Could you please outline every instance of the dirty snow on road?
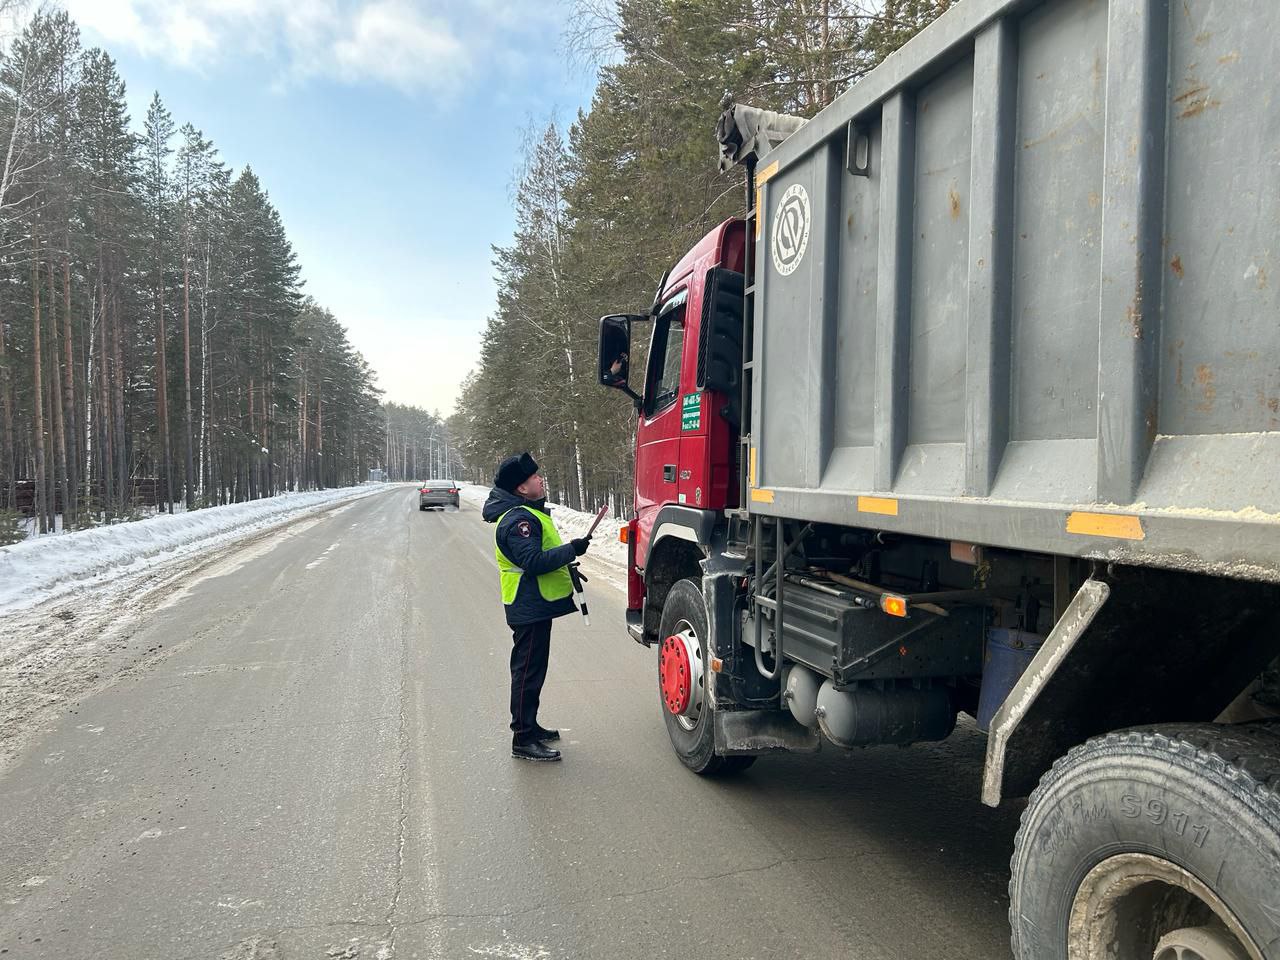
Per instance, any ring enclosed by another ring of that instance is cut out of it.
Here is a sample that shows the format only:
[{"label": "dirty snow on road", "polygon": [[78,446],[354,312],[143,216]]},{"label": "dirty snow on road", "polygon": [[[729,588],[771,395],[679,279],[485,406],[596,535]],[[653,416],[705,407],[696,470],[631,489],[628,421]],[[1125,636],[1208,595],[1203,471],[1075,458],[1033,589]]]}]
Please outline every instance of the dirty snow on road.
[{"label": "dirty snow on road", "polygon": [[119,580],[144,573],[153,566],[199,555],[319,509],[388,489],[384,484],[285,494],[273,497],[170,515],[161,514],[148,519],[28,540],[0,549],[0,616],[67,594],[112,584],[119,587]]},{"label": "dirty snow on road", "polygon": [[[183,598],[192,586],[194,574],[202,579],[231,572],[290,537],[299,536],[334,509],[343,509],[364,496],[395,490],[398,485],[374,484],[361,487],[293,494],[35,539],[0,549],[0,769],[16,754],[22,739],[47,711],[59,708],[91,689],[165,655],[161,650],[135,650],[129,643],[140,615]],[[619,520],[605,519],[599,524],[583,566],[593,583],[587,594],[605,584],[626,591],[626,546],[618,541]],[[552,505],[555,522],[565,540],[587,533],[595,515]],[[462,483],[461,499],[478,514],[490,488]],[[335,544],[307,564],[310,570],[329,560]]]},{"label": "dirty snow on road", "polygon": [[140,617],[185,595],[196,569],[202,577],[227,573],[286,538],[298,535],[336,509],[341,510],[369,495],[394,489],[390,484],[292,494],[31,540],[0,549],[0,771],[18,753],[23,740],[49,711],[58,709],[89,690],[164,654],[162,650],[132,650],[130,640]]}]

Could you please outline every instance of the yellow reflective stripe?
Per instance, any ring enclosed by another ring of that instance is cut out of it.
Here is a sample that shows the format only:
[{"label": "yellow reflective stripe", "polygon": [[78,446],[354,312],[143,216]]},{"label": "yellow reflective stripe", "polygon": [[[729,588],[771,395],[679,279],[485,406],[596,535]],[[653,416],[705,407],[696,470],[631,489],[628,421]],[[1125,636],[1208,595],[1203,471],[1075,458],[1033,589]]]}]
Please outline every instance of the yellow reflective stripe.
[{"label": "yellow reflective stripe", "polygon": [[1145,533],[1139,516],[1083,512],[1076,511],[1069,514],[1066,523],[1066,531],[1075,534],[1133,540],[1145,540]]},{"label": "yellow reflective stripe", "polygon": [[763,196],[763,185],[779,171],[779,161],[775,161],[762,169],[757,171],[755,181],[755,192],[756,196],[755,207],[756,218],[755,227],[755,239],[759,240],[761,233],[764,212],[762,208]]},{"label": "yellow reflective stripe", "polygon": [[865,496],[858,496],[857,501],[857,509],[861,512],[890,516],[899,516],[899,503],[897,499]]},{"label": "yellow reflective stripe", "polygon": [[774,499],[774,491],[770,489],[753,488],[751,491],[751,500],[754,502],[773,503]]},{"label": "yellow reflective stripe", "polygon": [[776,175],[779,169],[779,162],[776,160],[757,171],[755,180],[757,187],[761,186],[775,175]]}]

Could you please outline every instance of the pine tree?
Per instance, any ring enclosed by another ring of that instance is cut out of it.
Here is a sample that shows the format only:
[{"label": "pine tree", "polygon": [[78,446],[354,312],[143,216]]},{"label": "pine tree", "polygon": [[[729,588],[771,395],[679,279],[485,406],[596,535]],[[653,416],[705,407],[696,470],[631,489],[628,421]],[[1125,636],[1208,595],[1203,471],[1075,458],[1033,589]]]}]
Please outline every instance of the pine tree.
[{"label": "pine tree", "polygon": [[170,142],[175,131],[173,120],[156,91],[149,107],[144,126],[144,172],[142,180],[152,252],[154,274],[155,358],[156,409],[162,472],[169,512],[173,509],[172,463],[168,405],[167,346],[165,315],[166,259],[171,242],[172,186],[167,161],[173,151]]},{"label": "pine tree", "polygon": [[125,483],[127,456],[124,443],[123,388],[113,351],[113,321],[118,320],[111,308],[119,280],[114,271],[131,239],[129,225],[135,205],[133,198],[138,178],[138,139],[130,132],[124,85],[114,62],[104,51],[94,48],[85,55],[81,82],[78,92],[78,114],[80,121],[79,162],[84,172],[84,186],[80,200],[86,243],[85,271],[89,280],[87,346],[86,474],[101,478],[101,499],[107,512],[123,512],[130,496]]},{"label": "pine tree", "polygon": [[[209,189],[199,213],[199,259],[198,290],[201,351],[200,365],[199,462],[197,472],[201,491],[205,491],[207,501],[211,487],[215,452],[211,445],[211,419],[213,415],[214,354],[211,348],[211,337],[220,322],[219,305],[223,298],[221,292],[229,272],[229,259],[231,171],[214,158],[209,169]],[[218,484],[218,502],[223,502],[225,486]]]},{"label": "pine tree", "polygon": [[197,481],[194,467],[191,335],[191,286],[194,256],[199,244],[202,225],[208,224],[204,213],[209,203],[215,159],[212,145],[189,122],[181,128],[182,145],[178,152],[175,176],[178,195],[178,215],[182,269],[182,335],[185,461],[184,476],[184,498],[188,510],[194,509]]}]

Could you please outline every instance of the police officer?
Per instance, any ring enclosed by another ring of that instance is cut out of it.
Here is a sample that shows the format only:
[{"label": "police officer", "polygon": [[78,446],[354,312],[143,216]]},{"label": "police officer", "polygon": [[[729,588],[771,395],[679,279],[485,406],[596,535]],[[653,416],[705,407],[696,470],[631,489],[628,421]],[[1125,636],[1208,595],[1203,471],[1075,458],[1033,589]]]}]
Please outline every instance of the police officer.
[{"label": "police officer", "polygon": [[589,536],[562,543],[545,503],[545,483],[532,456],[528,452],[502,460],[482,513],[484,520],[496,524],[496,556],[507,623],[513,630],[513,648],[510,661],[512,756],[533,761],[560,761],[561,752],[545,745],[560,738],[559,730],[543,728],[537,722],[540,694],[547,672],[552,619],[576,612],[568,563],[588,550]]}]

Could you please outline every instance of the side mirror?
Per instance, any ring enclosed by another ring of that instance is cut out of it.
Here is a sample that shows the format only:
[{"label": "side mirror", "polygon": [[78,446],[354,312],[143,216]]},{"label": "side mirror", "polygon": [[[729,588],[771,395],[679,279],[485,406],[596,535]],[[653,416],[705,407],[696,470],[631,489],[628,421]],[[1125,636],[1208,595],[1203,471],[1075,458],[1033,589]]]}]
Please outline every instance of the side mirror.
[{"label": "side mirror", "polygon": [[745,278],[742,273],[722,268],[714,268],[708,272],[704,295],[699,348],[698,389],[721,392],[726,397],[725,417],[736,427],[740,421],[741,379],[743,357],[744,287]]},{"label": "side mirror", "polygon": [[639,404],[641,398],[629,386],[629,367],[631,352],[631,323],[645,321],[648,317],[633,315],[611,315],[601,318],[598,361],[598,378],[600,385],[621,390]]}]

